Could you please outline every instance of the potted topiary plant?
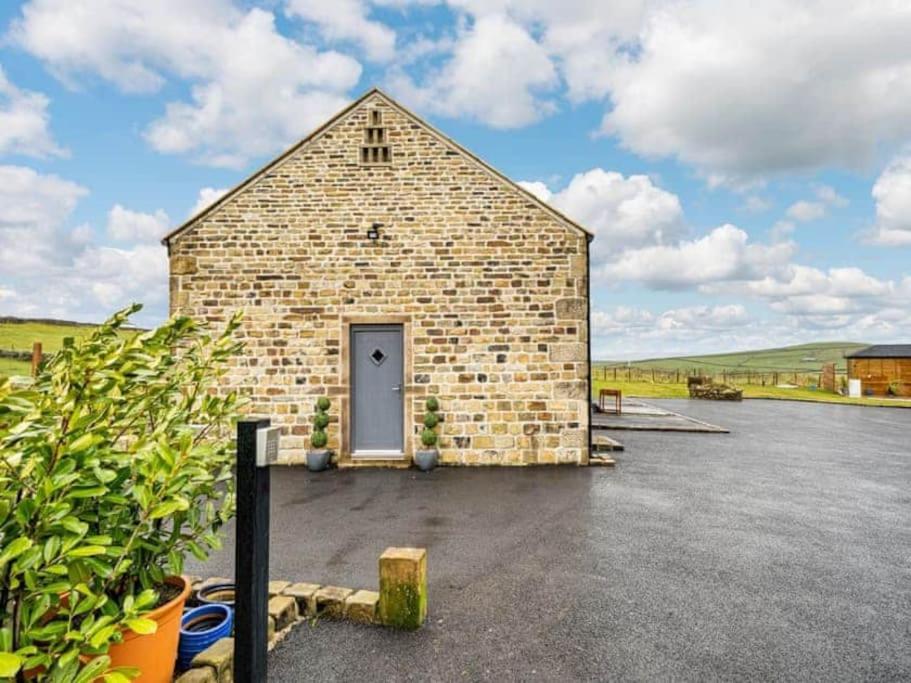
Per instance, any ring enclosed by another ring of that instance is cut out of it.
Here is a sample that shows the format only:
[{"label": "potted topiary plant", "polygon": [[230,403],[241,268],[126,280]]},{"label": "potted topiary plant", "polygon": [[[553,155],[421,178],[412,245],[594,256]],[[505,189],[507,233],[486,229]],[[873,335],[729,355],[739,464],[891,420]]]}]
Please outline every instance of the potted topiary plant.
[{"label": "potted topiary plant", "polygon": [[175,317],[156,330],[139,333],[124,331],[124,324],[139,305],[121,311],[81,341],[68,343],[43,366],[31,387],[16,389],[0,378],[0,678],[60,681],[121,681],[141,674],[145,681],[170,681],[176,656],[180,616],[190,587],[181,574],[186,552],[204,560],[209,550],[220,546],[219,529],[233,514],[233,440],[230,429],[240,403],[234,393],[216,392],[216,381],[240,346],[230,338],[240,322],[232,318],[222,335],[213,337],[187,317]]},{"label": "potted topiary plant", "polygon": [[312,420],[313,426],[310,440],[311,448],[307,453],[307,466],[310,471],[316,472],[324,470],[330,465],[331,451],[327,448],[328,440],[326,430],[330,421],[328,413],[331,404],[329,398],[321,397],[316,401],[314,415]]},{"label": "potted topiary plant", "polygon": [[415,452],[414,461],[418,468],[423,471],[430,471],[438,465],[439,453],[436,447],[438,436],[435,430],[440,421],[439,412],[439,402],[435,397],[429,397],[425,404],[426,411],[423,420],[423,426],[420,436],[422,447]]}]

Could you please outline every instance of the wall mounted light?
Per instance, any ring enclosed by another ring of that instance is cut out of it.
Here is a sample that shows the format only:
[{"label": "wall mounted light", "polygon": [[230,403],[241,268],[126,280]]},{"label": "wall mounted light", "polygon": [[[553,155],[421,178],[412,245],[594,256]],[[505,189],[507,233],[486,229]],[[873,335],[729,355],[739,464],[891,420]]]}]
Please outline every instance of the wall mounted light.
[{"label": "wall mounted light", "polygon": [[380,223],[373,223],[371,227],[367,231],[367,237],[371,240],[375,240],[379,239],[379,229],[383,225]]}]

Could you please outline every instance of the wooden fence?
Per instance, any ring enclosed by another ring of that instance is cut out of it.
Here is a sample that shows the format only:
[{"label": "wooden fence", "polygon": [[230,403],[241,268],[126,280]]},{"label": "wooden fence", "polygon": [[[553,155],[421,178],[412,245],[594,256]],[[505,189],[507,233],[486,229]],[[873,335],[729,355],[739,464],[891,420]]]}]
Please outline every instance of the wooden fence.
[{"label": "wooden fence", "polygon": [[[593,365],[592,376],[594,380],[620,382],[645,382],[657,384],[686,384],[688,377],[706,377],[715,382],[736,385],[776,386],[782,384],[791,384],[799,386],[823,386],[823,370],[809,371],[803,369],[759,370],[744,369],[740,370],[676,369],[655,369],[630,366],[619,366]],[[847,377],[845,369],[835,369],[836,385],[839,377]]]},{"label": "wooden fence", "polygon": [[0,358],[5,358],[29,362],[30,364],[31,375],[35,375],[39,365],[47,356],[42,350],[42,342],[34,342],[33,347],[31,351],[12,350],[0,349]]}]

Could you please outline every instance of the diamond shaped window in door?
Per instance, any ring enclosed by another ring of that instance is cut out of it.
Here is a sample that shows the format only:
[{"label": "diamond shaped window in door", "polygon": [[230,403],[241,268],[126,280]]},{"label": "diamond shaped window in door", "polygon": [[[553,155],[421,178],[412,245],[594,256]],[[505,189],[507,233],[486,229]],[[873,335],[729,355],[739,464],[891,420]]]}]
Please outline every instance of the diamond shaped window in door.
[{"label": "diamond shaped window in door", "polygon": [[376,366],[380,366],[384,362],[387,357],[383,350],[377,347],[370,354],[370,359]]}]

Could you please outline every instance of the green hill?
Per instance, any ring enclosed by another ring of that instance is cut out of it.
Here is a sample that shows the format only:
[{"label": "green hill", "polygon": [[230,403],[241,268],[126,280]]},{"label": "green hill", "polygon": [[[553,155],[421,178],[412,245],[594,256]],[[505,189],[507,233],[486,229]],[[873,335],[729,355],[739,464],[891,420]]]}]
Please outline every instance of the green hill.
[{"label": "green hill", "polygon": [[[90,333],[96,325],[66,321],[26,319],[11,317],[0,317],[0,351],[9,351],[30,352],[34,342],[41,341],[44,353],[57,351],[62,347],[64,338],[69,337],[79,338]],[[30,362],[0,356],[0,375],[28,375],[30,370]],[[133,330],[126,333],[133,334]]]},{"label": "green hill", "polygon": [[596,367],[631,366],[635,368],[686,372],[695,371],[703,371],[710,373],[754,371],[759,372],[818,372],[826,362],[835,362],[837,370],[846,370],[845,354],[868,345],[864,343],[835,341],[807,344],[778,348],[722,354],[716,354],[647,359],[632,361],[594,361]]}]

